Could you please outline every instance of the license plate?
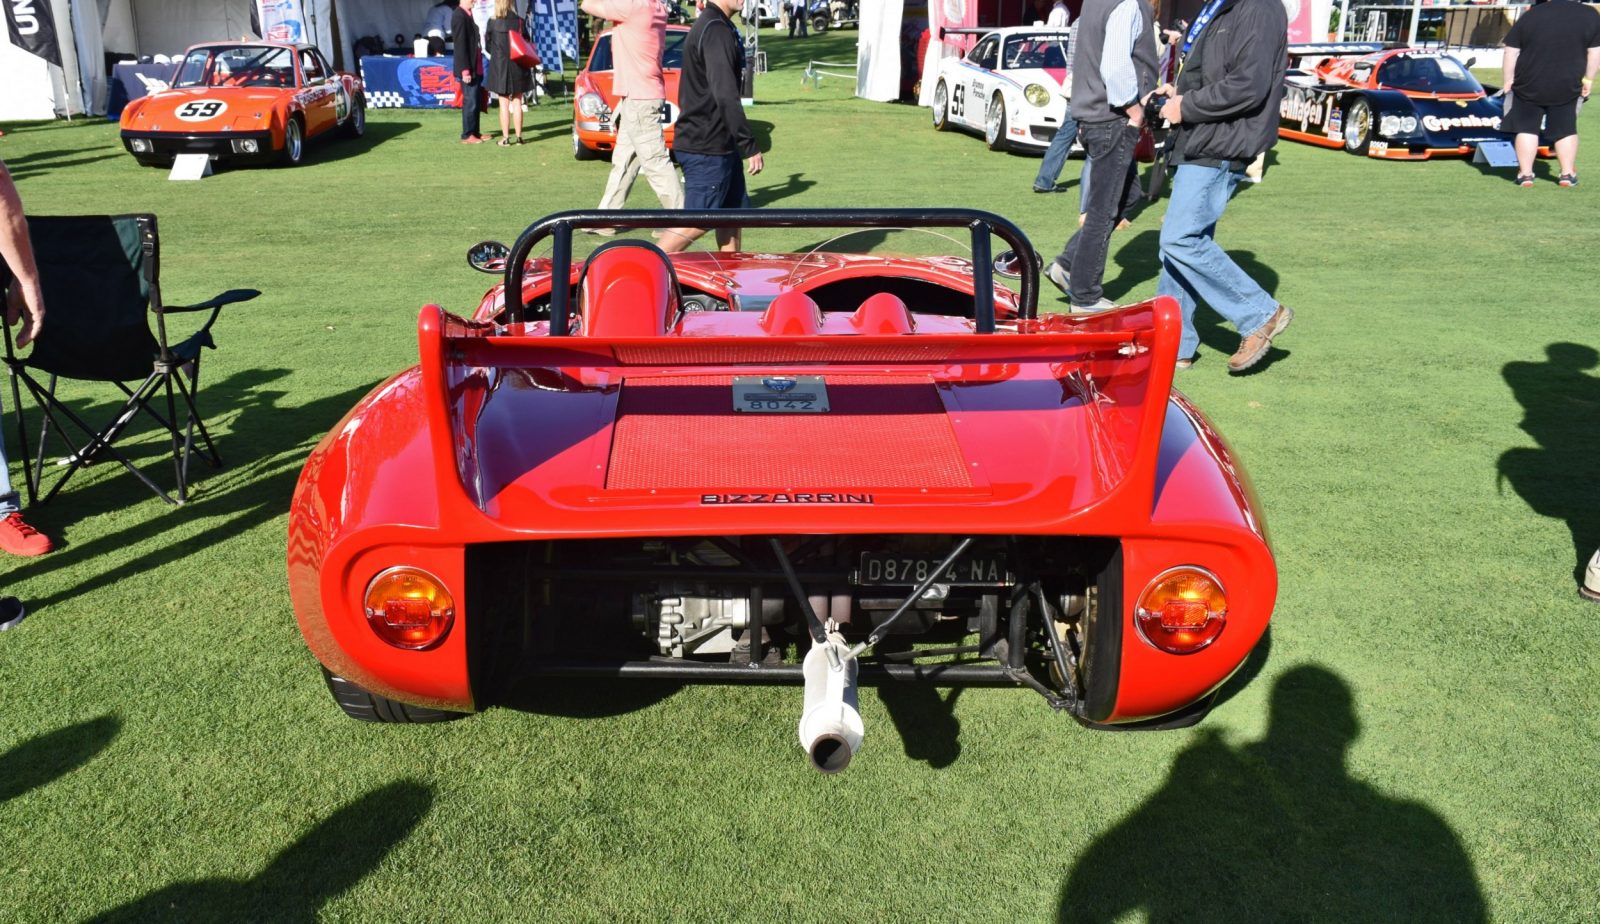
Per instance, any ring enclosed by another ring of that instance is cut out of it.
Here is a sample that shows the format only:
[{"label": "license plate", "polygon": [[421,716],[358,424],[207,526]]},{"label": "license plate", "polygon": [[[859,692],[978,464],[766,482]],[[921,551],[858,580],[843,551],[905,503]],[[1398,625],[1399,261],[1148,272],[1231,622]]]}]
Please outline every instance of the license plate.
[{"label": "license plate", "polygon": [[753,413],[825,413],[829,411],[829,401],[823,377],[819,375],[775,376],[734,376],[732,389],[733,407],[736,412]]},{"label": "license plate", "polygon": [[[854,583],[861,585],[915,587],[936,572],[943,558],[921,558],[869,552],[862,552],[860,558]],[[963,557],[937,577],[934,583],[952,586],[1008,586],[1013,582],[1002,559],[993,557]]]}]

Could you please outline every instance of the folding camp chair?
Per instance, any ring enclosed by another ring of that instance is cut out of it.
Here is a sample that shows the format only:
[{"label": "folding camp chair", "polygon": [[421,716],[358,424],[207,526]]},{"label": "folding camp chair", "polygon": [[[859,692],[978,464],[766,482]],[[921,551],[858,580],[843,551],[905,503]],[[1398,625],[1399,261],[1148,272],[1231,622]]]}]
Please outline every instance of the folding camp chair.
[{"label": "folding camp chair", "polygon": [[[189,461],[196,447],[196,433],[207,461],[215,468],[222,463],[194,401],[203,347],[215,347],[210,331],[223,306],[257,297],[257,290],[230,290],[198,305],[164,306],[159,288],[159,242],[155,215],[139,215],[28,217],[29,230],[41,281],[46,313],[43,329],[27,356],[18,356],[9,326],[5,331],[5,363],[8,369],[30,503],[49,501],[74,473],[103,453],[110,455],[170,504],[187,500]],[[177,501],[112,444],[141,412],[171,435]],[[58,378],[114,383],[127,398],[109,422],[96,429],[56,397]],[[175,345],[168,340],[167,315],[208,310],[211,314],[197,331]],[[62,471],[42,497],[48,439],[52,431],[67,446]],[[37,453],[31,453],[18,382],[27,389],[40,410]],[[164,391],[165,415],[151,404]],[[84,441],[75,440],[68,423],[79,431]],[[147,314],[155,318],[155,334],[151,332]],[[187,416],[179,417],[179,397]]]}]

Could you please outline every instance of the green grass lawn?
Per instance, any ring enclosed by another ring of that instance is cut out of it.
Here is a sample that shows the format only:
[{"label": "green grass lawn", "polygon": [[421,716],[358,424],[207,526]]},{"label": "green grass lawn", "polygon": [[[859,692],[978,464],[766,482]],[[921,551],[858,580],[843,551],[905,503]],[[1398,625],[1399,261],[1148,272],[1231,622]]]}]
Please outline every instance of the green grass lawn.
[{"label": "green grass lawn", "polygon": [[[1282,584],[1271,637],[1206,723],[1185,732],[1089,733],[1023,690],[891,688],[863,693],[867,745],[845,775],[826,779],[807,769],[795,741],[798,689],[549,685],[530,704],[440,726],[373,726],[347,720],[331,702],[296,626],[285,591],[285,514],[298,469],[314,442],[373,384],[414,360],[416,310],[428,301],[465,314],[491,280],[466,268],[466,246],[487,236],[508,240],[539,215],[596,203],[608,168],[570,156],[570,109],[555,103],[531,111],[529,147],[457,146],[455,113],[373,112],[367,141],[315,145],[302,169],[232,169],[189,185],[135,165],[106,121],[7,126],[0,150],[34,213],[156,211],[162,220],[164,294],[177,303],[248,285],[265,295],[224,313],[202,391],[227,466],[199,472],[191,504],[169,509],[118,467],[97,464],[29,518],[61,545],[44,558],[0,560],[0,587],[28,602],[30,619],[0,638],[0,916],[9,921],[151,920],[1014,921],[1060,918],[1186,920],[1592,921],[1600,904],[1600,609],[1577,600],[1574,568],[1600,541],[1600,414],[1597,189],[1558,190],[1545,168],[1532,191],[1463,162],[1379,163],[1285,142],[1262,184],[1241,192],[1223,220],[1218,239],[1298,316],[1260,373],[1229,377],[1223,362],[1238,338],[1202,311],[1203,360],[1178,382],[1226,434],[1250,470],[1272,530]],[[761,206],[979,206],[1011,217],[1049,254],[1073,227],[1076,196],[1029,193],[1037,159],[987,152],[978,138],[932,131],[926,109],[853,100],[846,80],[801,89],[804,61],[853,55],[855,32],[790,43],[769,30],[754,119],[771,149],[751,192]],[[1106,291],[1124,302],[1154,294],[1160,204],[1114,238]],[[800,233],[762,232],[763,250],[804,244]],[[109,409],[111,396],[82,389],[79,401]],[[159,463],[159,440],[134,449]],[[641,182],[631,204],[656,204]]]}]

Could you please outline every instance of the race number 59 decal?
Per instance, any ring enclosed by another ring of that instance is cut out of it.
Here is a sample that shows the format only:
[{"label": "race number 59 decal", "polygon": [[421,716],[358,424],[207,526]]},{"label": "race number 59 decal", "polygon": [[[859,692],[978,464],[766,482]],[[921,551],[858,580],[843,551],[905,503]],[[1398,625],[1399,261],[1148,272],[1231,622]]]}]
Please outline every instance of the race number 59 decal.
[{"label": "race number 59 decal", "polygon": [[952,94],[950,106],[951,114],[955,117],[960,118],[964,117],[965,91],[965,85],[957,84],[954,89]]},{"label": "race number 59 decal", "polygon": [[195,122],[206,121],[216,118],[226,111],[226,104],[219,100],[194,100],[183,104],[176,109],[175,116],[181,120]]}]

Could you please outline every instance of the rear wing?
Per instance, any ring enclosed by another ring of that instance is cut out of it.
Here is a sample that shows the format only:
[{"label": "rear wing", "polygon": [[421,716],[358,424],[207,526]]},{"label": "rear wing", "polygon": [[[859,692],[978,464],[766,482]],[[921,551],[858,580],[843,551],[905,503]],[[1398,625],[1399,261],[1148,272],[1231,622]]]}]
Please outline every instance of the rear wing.
[{"label": "rear wing", "polygon": [[[681,377],[691,388],[718,388],[705,382],[741,375],[920,376],[975,396],[960,417],[1016,421],[1016,414],[1071,416],[1083,450],[1072,454],[1074,468],[1046,479],[1063,492],[1048,512],[1000,503],[971,510],[975,526],[999,531],[1047,521],[1062,522],[1092,509],[1132,518],[1149,517],[1181,327],[1177,303],[1165,297],[1096,316],[1055,316],[1019,324],[1020,332],[986,336],[969,333],[943,334],[596,338],[585,336],[507,335],[494,325],[468,321],[427,305],[418,321],[421,373],[429,444],[442,504],[468,516],[484,513],[505,484],[538,466],[549,466],[545,476],[602,495],[606,488],[578,484],[592,469],[556,468],[578,454],[567,451],[612,424],[603,398],[633,377]],[[478,422],[491,417],[529,419],[529,435],[540,431],[534,404],[551,418],[587,422],[554,436],[521,439],[511,454],[526,451],[526,461],[482,450]],[[496,383],[512,373],[534,388],[500,388]],[[971,387],[990,384],[982,401]],[[882,508],[885,518],[899,515],[893,505]]]},{"label": "rear wing", "polygon": [[1365,55],[1407,46],[1396,43],[1370,42],[1327,42],[1323,43],[1307,43],[1289,44],[1286,50],[1291,59],[1315,56],[1332,57],[1348,57]]}]

